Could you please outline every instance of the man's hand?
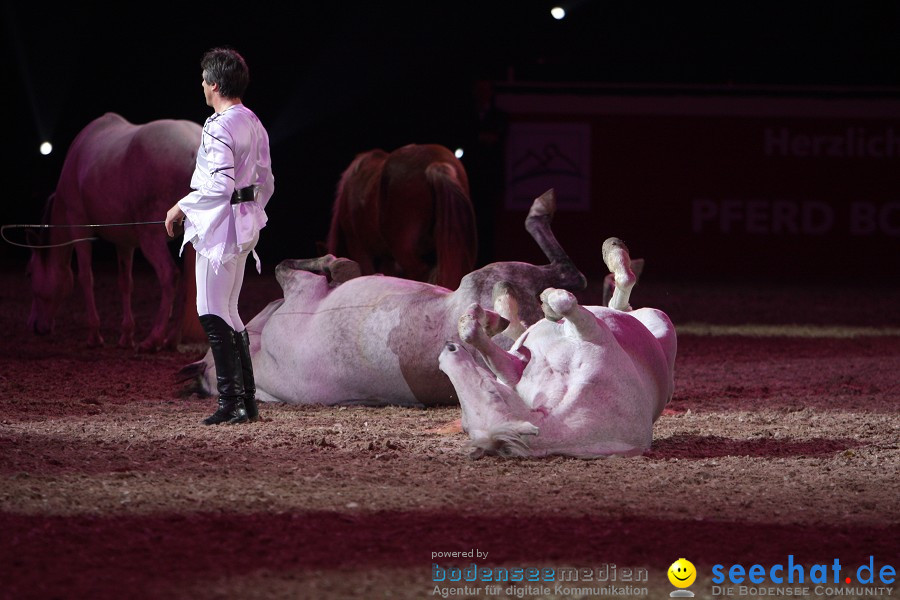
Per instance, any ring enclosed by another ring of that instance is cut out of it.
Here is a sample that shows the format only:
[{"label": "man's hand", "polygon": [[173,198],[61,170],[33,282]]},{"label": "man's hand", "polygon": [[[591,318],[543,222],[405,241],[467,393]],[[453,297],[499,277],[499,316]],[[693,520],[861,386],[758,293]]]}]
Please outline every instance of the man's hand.
[{"label": "man's hand", "polygon": [[175,223],[181,223],[185,217],[185,215],[177,203],[167,211],[165,222],[165,226],[168,236],[172,238],[175,238],[174,229]]}]

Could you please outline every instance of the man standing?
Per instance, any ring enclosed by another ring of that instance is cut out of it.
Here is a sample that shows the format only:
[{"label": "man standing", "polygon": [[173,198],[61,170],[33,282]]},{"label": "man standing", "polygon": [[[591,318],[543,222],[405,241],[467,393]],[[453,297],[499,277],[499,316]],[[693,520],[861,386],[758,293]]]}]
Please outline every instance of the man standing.
[{"label": "man standing", "polygon": [[249,81],[249,70],[242,56],[230,48],[214,48],[206,53],[201,60],[203,89],[207,105],[216,111],[205,122],[191,184],[192,192],[180,200],[167,212],[165,226],[169,236],[174,238],[174,223],[184,220],[185,228],[181,250],[190,241],[196,251],[196,279],[198,315],[209,342],[217,374],[218,410],[202,422],[208,425],[223,423],[235,424],[258,419],[254,377],[250,357],[249,336],[238,312],[238,302],[248,255],[252,252],[259,272],[262,268],[255,247],[267,219],[265,207],[274,191],[274,179],[271,168],[268,134],[256,115],[241,102]]}]

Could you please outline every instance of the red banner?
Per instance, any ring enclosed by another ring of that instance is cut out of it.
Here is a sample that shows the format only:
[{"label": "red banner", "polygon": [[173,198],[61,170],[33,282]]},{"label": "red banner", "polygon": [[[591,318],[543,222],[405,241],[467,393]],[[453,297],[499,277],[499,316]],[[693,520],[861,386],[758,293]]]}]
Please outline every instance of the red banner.
[{"label": "red banner", "polygon": [[599,247],[608,236],[622,237],[635,257],[645,257],[648,270],[668,276],[798,279],[859,278],[858,283],[900,282],[900,101],[893,99],[849,99],[833,93],[830,97],[718,96],[616,96],[593,94],[520,93],[509,89],[497,97],[509,120],[506,149],[506,198],[497,220],[494,254],[498,260],[545,261],[521,227],[530,199],[551,187],[558,189],[559,209],[553,225],[558,238],[582,270],[593,277],[605,274]]}]

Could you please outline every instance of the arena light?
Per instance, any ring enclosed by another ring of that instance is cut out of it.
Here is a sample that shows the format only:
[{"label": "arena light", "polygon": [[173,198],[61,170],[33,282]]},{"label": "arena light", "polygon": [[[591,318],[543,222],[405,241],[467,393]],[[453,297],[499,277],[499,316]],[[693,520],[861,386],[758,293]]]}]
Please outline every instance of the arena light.
[{"label": "arena light", "polygon": [[463,148],[459,147],[454,151],[454,155],[455,155],[457,159],[461,159],[463,157],[464,153],[464,152]]},{"label": "arena light", "polygon": [[48,155],[52,152],[53,148],[51,143],[45,140],[40,146],[39,150],[42,155]]},{"label": "arena light", "polygon": [[554,6],[550,11],[552,17],[557,20],[561,20],[566,17],[566,12],[564,8],[560,6]]}]

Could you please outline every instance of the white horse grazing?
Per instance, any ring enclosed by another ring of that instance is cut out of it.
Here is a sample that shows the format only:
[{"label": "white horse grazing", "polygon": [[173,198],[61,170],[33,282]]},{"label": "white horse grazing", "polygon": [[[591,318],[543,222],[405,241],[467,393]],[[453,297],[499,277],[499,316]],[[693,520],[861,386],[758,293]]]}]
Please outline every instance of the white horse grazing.
[{"label": "white horse grazing", "polygon": [[[125,223],[160,220],[175,201],[188,192],[202,129],[197,123],[181,120],[160,120],[141,125],[132,124],[117,114],[107,113],[88,124],[74,140],[67,154],[55,192],[51,195],[45,208],[44,223],[58,225]],[[179,341],[183,316],[184,286],[179,284],[179,273],[168,247],[169,240],[162,225],[90,228],[65,227],[42,230],[48,234],[36,242],[40,245],[55,245],[93,234],[115,244],[118,256],[119,286],[123,308],[120,347],[133,347],[135,326],[131,305],[133,255],[138,246],[155,271],[161,289],[161,299],[151,332],[139,347],[145,350],[172,347]],[[52,332],[56,313],[73,286],[71,260],[73,247],[78,259],[78,274],[86,305],[89,346],[103,345],[94,293],[91,265],[92,245],[83,243],[34,250],[29,265],[33,291],[33,300],[28,325],[37,334]],[[167,323],[174,313],[175,320],[168,330]]]},{"label": "white horse grazing", "polygon": [[674,392],[675,330],[665,313],[649,307],[631,311],[628,302],[635,279],[626,247],[618,239],[612,237],[604,243],[604,259],[613,274],[616,287],[609,307],[582,307],[568,291],[548,287],[541,295],[545,318],[526,329],[508,352],[493,342],[485,328],[486,312],[475,303],[459,318],[459,339],[478,348],[490,370],[481,367],[463,346],[449,341],[440,355],[440,369],[451,378],[461,404],[463,429],[469,433],[476,458],[486,453],[507,456],[543,456],[557,454],[586,458],[602,456],[639,454],[651,446],[653,424]]},{"label": "white horse grazing", "polygon": [[[516,320],[529,324],[541,318],[539,292],[549,286],[582,289],[587,283],[557,242],[549,227],[555,204],[552,189],[534,201],[525,225],[551,262],[543,267],[519,262],[493,263],[465,276],[456,291],[425,283],[381,275],[360,276],[357,263],[329,256],[314,260],[284,260],[275,270],[285,298],[272,303],[247,324],[258,399],[265,401],[282,401],[307,404],[432,405],[456,403],[456,394],[448,378],[439,371],[437,360],[446,340],[457,339],[457,318],[472,302],[491,303],[496,299],[498,305],[514,305],[522,309]],[[210,353],[202,360],[182,369],[184,378],[197,376],[203,393],[215,389],[215,373]],[[484,321],[489,334],[496,334],[508,324],[495,313],[487,310]]]}]

